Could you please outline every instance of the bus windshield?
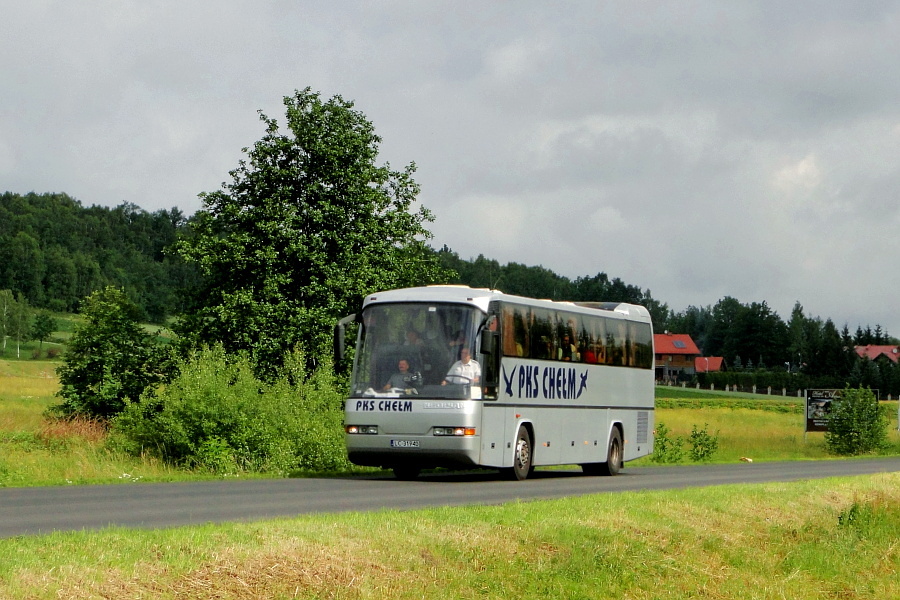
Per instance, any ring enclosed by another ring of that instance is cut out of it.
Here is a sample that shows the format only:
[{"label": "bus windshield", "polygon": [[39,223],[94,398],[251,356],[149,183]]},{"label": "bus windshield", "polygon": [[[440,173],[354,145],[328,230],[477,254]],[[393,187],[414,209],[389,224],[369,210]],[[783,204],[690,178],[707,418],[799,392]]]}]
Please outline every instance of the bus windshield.
[{"label": "bus windshield", "polygon": [[[386,303],[369,305],[363,313],[357,354],[351,384],[351,397],[370,397],[383,394],[399,394],[437,398],[470,398],[473,387],[479,386],[480,368],[477,364],[477,333],[484,320],[484,314],[473,306],[445,303]],[[467,358],[472,362],[461,369],[457,361],[465,362]]]}]

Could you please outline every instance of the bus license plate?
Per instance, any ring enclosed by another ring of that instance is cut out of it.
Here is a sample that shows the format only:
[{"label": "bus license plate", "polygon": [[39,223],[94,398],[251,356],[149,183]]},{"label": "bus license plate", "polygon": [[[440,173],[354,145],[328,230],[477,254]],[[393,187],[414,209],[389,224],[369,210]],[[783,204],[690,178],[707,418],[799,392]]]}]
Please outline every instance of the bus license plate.
[{"label": "bus license plate", "polygon": [[398,440],[392,439],[390,442],[391,447],[400,448],[419,448],[419,440]]}]

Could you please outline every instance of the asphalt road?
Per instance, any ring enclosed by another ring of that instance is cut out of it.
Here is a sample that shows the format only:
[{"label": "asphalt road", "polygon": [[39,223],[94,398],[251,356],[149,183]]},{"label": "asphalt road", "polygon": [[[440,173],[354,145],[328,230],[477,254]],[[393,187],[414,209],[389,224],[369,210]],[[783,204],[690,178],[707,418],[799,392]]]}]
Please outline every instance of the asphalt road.
[{"label": "asphalt road", "polygon": [[500,480],[496,472],[488,471],[449,475],[425,475],[414,481],[399,481],[389,477],[314,478],[155,484],[151,483],[0,489],[0,537],[41,534],[56,531],[90,530],[113,526],[144,528],[161,528],[213,522],[244,521],[309,514],[476,504],[498,504],[511,501],[642,490],[659,490],[741,483],[780,482],[830,477],[900,471],[900,457],[889,458],[665,467],[626,468],[616,477],[588,477],[575,470],[537,471],[533,478],[520,482]]}]

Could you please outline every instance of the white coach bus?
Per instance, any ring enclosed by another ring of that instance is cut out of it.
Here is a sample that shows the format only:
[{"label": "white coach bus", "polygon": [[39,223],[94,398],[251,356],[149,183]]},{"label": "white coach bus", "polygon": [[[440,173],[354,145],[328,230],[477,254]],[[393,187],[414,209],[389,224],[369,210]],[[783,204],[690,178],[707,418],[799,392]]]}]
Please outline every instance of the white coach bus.
[{"label": "white coach bus", "polygon": [[335,349],[338,360],[344,357],[345,327],[353,321],[359,325],[349,397],[345,408],[345,438],[349,459],[355,464],[391,468],[400,479],[416,478],[422,469],[440,467],[495,467],[511,478],[525,480],[536,466],[578,464],[586,474],[616,475],[624,462],[653,452],[654,404],[653,337],[650,314],[643,306],[619,303],[574,303],[532,299],[462,286],[428,286],[375,293],[365,297],[361,312],[343,319],[335,328]]}]

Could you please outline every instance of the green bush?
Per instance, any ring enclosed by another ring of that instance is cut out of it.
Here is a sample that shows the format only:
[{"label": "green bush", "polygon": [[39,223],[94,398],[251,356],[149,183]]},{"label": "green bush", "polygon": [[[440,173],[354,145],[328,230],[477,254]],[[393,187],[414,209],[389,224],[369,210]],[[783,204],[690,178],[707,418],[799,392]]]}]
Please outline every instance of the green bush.
[{"label": "green bush", "polygon": [[827,451],[840,455],[856,455],[874,452],[885,448],[888,444],[888,420],[885,408],[880,405],[873,392],[867,388],[852,388],[848,387],[843,390],[840,398],[833,401],[828,418],[828,429],[825,434],[825,443]]},{"label": "green bush", "polygon": [[684,453],[683,449],[684,439],[680,437],[670,438],[670,432],[668,428],[664,423],[660,422],[656,427],[654,441],[654,450],[650,458],[652,462],[667,464],[678,463],[683,459]]},{"label": "green bush", "polygon": [[715,436],[708,434],[708,424],[705,424],[703,430],[698,430],[696,425],[692,426],[692,431],[688,439],[691,446],[689,453],[691,460],[698,462],[708,460],[713,456],[718,449],[718,432]]},{"label": "green bush", "polygon": [[349,468],[344,449],[341,406],[342,397],[335,384],[330,365],[324,364],[312,374],[304,372],[302,356],[295,354],[288,357],[281,377],[271,384],[260,381],[255,375],[251,362],[245,355],[228,356],[221,346],[201,349],[179,364],[179,375],[155,395],[145,394],[139,403],[130,402],[113,424],[114,443],[135,454],[148,453],[172,464],[223,474],[244,471],[288,474],[299,471],[325,471]]}]

